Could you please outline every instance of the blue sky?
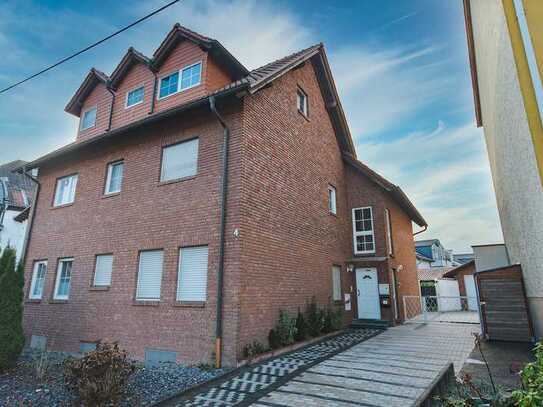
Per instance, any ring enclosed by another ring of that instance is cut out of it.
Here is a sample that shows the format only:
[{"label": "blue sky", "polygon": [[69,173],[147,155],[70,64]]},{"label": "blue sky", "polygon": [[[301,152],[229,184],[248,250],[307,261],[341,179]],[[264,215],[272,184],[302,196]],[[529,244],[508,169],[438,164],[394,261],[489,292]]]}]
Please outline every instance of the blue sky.
[{"label": "blue sky", "polygon": [[[24,85],[0,96],[0,162],[21,159],[30,160],[72,141],[76,135],[77,120],[62,110],[91,66],[110,73],[130,45],[150,56],[175,22],[218,39],[250,69],[320,41],[325,45],[357,148],[359,158],[406,191],[430,224],[430,229],[419,238],[439,238],[446,246],[464,252],[473,244],[502,242],[502,238],[482,130],[475,128],[461,0],[455,0],[368,0],[335,2],[270,0],[251,1],[185,0],[116,38]],[[0,9],[0,87],[4,87],[89,44],[167,2],[163,0],[91,1],[28,1],[8,0]]]}]

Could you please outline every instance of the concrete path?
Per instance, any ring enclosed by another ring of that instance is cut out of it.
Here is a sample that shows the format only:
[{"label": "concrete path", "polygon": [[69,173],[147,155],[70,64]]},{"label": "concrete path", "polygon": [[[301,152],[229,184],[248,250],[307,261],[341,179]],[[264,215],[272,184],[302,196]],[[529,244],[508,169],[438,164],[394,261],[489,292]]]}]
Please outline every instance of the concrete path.
[{"label": "concrete path", "polygon": [[413,324],[393,328],[313,366],[253,403],[253,407],[276,406],[333,406],[402,407],[415,406],[420,398],[450,362],[454,363],[457,374],[474,346],[472,332],[478,332],[478,326],[470,324],[451,324],[439,323],[425,325]]}]

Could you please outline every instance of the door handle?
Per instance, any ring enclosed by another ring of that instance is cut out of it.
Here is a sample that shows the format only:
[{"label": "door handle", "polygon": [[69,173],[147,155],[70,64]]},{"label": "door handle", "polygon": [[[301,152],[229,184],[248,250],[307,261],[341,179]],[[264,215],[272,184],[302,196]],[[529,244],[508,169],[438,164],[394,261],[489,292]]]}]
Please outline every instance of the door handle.
[{"label": "door handle", "polygon": [[357,289],[357,294],[358,298],[360,295],[360,291],[361,290]]}]

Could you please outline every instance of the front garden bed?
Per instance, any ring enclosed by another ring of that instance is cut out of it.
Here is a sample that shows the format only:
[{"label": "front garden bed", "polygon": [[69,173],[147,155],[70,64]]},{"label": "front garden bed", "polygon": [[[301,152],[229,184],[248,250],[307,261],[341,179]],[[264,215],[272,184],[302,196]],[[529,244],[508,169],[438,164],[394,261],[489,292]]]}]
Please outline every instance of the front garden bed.
[{"label": "front garden bed", "polygon": [[[41,381],[37,376],[36,369],[41,353],[27,351],[21,357],[15,367],[4,372],[0,373],[0,406],[70,406],[76,397],[67,388],[64,381],[62,362],[70,355],[58,352],[48,352],[50,368]],[[227,369],[219,369],[209,370],[197,367],[188,367],[173,363],[165,363],[155,367],[145,367],[139,363],[136,371],[129,379],[126,397],[121,401],[122,406],[150,405],[176,394],[197,384],[211,380],[225,373]]]}]

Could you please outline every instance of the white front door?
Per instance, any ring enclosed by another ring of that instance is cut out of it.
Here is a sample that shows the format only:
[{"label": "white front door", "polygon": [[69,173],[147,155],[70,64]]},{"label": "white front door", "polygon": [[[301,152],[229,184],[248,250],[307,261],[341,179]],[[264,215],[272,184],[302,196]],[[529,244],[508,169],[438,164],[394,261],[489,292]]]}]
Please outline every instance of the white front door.
[{"label": "white front door", "polygon": [[464,278],[465,289],[467,298],[468,306],[468,310],[473,311],[477,311],[478,307],[477,306],[478,301],[477,300],[477,295],[475,286],[474,275],[465,275]]},{"label": "white front door", "polygon": [[381,319],[378,280],[377,269],[373,268],[356,268],[356,275],[357,296],[358,314],[358,319]]}]

